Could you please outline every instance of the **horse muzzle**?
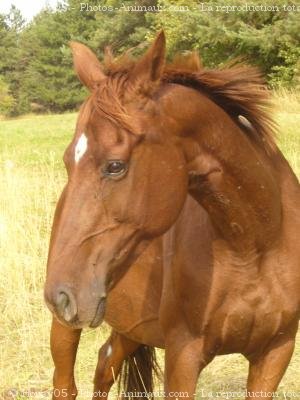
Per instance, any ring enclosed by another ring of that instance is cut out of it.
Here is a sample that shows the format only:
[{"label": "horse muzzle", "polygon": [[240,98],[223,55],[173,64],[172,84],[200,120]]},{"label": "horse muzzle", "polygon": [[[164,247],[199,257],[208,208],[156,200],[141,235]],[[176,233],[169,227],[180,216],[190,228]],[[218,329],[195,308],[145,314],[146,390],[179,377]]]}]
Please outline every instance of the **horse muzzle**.
[{"label": "horse muzzle", "polygon": [[[106,294],[102,293],[99,297],[91,299],[90,300],[89,304],[82,305],[76,298],[71,288],[67,286],[59,286],[51,296],[45,289],[45,300],[48,307],[53,314],[55,314],[59,321],[65,325],[75,328],[80,328],[87,326],[94,328],[98,326],[102,323],[105,314],[106,298]],[[96,303],[96,307],[92,305]]]}]

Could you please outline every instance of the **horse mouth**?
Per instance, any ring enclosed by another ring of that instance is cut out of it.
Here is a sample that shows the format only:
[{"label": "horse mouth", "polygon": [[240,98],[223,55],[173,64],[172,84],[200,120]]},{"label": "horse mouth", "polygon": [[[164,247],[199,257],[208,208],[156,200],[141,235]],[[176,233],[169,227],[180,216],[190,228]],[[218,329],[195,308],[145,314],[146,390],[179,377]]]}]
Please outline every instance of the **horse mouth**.
[{"label": "horse mouth", "polygon": [[99,326],[102,322],[104,317],[106,303],[106,299],[104,298],[103,298],[99,301],[95,315],[92,321],[89,326],[91,328],[95,328]]}]

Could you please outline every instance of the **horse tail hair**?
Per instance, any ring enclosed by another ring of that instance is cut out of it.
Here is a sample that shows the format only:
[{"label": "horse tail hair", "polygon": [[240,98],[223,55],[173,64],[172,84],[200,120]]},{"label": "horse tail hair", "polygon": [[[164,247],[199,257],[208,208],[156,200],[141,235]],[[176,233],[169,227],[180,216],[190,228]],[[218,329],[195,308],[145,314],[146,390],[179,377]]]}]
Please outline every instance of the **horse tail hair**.
[{"label": "horse tail hair", "polygon": [[137,350],[127,357],[122,366],[118,381],[118,398],[131,398],[143,400],[153,398],[155,378],[161,378],[161,370],[158,364],[155,351],[155,348],[143,345],[140,345]]}]

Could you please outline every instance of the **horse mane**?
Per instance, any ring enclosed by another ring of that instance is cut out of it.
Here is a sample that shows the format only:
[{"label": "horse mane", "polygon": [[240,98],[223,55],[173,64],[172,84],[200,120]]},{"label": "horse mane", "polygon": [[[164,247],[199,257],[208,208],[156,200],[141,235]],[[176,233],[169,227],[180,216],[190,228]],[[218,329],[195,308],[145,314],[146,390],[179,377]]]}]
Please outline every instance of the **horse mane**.
[{"label": "horse mane", "polygon": [[[275,139],[277,127],[270,114],[271,104],[271,98],[265,82],[258,68],[239,62],[234,62],[220,69],[204,69],[196,52],[188,52],[181,55],[176,55],[172,63],[166,64],[162,78],[162,83],[174,83],[195,89],[204,94],[225,111],[251,139],[261,144],[268,153],[275,150]],[[132,133],[138,134],[138,130],[132,117],[127,114],[121,102],[125,91],[129,89],[128,85],[130,74],[136,62],[131,56],[129,51],[116,60],[108,49],[105,54],[104,69],[108,79],[103,89],[98,89],[93,102],[108,118],[116,122]]]},{"label": "horse mane", "polygon": [[164,82],[170,83],[174,83],[193,88],[203,93],[230,115],[234,120],[250,138],[260,142],[269,151],[275,148],[276,125],[270,114],[271,106],[271,97],[261,73],[256,67],[249,66],[242,63],[234,64],[233,63],[219,69],[200,69],[199,71],[177,70],[176,65],[167,65],[165,71],[163,78]]}]

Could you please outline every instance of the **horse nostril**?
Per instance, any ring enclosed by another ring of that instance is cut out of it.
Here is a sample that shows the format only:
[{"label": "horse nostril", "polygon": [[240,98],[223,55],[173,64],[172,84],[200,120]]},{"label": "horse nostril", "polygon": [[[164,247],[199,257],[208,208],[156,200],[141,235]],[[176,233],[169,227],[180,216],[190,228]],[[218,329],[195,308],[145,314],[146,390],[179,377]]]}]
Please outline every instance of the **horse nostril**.
[{"label": "horse nostril", "polygon": [[56,306],[57,304],[57,311],[60,313],[58,314],[63,314],[65,310],[69,305],[70,301],[68,295],[64,292],[60,292],[57,297]]},{"label": "horse nostril", "polygon": [[77,309],[76,302],[74,297],[70,291],[66,289],[64,289],[59,292],[56,299],[56,309],[59,316],[63,318],[66,322],[70,322],[73,318],[74,319],[77,314]]}]

